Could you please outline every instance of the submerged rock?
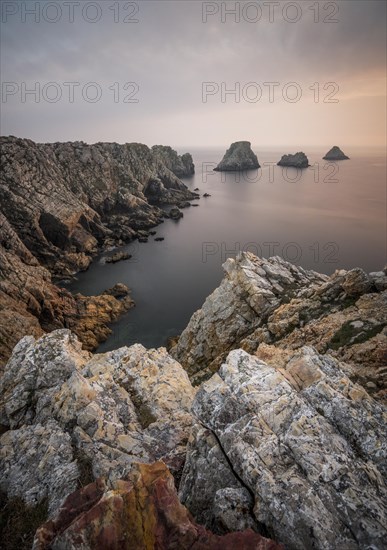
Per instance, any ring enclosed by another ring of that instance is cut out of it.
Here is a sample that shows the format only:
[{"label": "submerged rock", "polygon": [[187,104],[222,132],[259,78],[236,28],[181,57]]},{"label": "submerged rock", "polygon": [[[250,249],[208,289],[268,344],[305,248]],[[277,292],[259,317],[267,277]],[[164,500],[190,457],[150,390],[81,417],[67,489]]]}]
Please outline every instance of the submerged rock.
[{"label": "submerged rock", "polygon": [[177,207],[181,209],[189,208],[191,205],[191,203],[187,201],[179,203],[178,202]]},{"label": "submerged rock", "polygon": [[325,160],[332,160],[332,161],[349,159],[338,146],[334,146],[329,150],[323,158]]},{"label": "submerged rock", "polygon": [[240,141],[232,144],[225,154],[222,160],[214,170],[217,171],[240,171],[256,169],[260,167],[257,157],[251,148],[251,143],[247,141]]},{"label": "submerged rock", "polygon": [[[312,348],[304,347],[298,352],[291,353],[285,362],[269,364],[241,350],[232,351],[218,373],[200,387],[192,409],[197,422],[193,427],[179,492],[181,501],[207,525],[219,526],[219,517],[230,517],[234,526],[256,525],[284,544],[288,550],[382,548],[387,536],[385,500],[387,496],[386,483],[387,451],[386,410],[368,395],[363,388],[349,380],[335,359],[318,355]],[[219,514],[219,500],[226,512]]]},{"label": "submerged rock", "polygon": [[113,263],[113,264],[118,262],[130,259],[132,257],[129,253],[121,251],[116,253],[111,256],[106,257],[106,258],[105,262],[108,263]]},{"label": "submerged rock", "polygon": [[287,167],[305,168],[309,166],[309,162],[307,156],[302,152],[298,152],[294,154],[283,155],[277,165]]},{"label": "submerged rock", "polygon": [[178,220],[184,216],[184,215],[178,207],[173,207],[168,213],[169,218],[170,218],[174,220]]},{"label": "submerged rock", "polygon": [[79,548],[113,550],[119,548],[123,550],[146,550],[150,549],[167,550],[202,550],[206,549],[221,550],[284,550],[282,546],[249,530],[222,536],[217,536],[194,521],[187,510],[179,502],[172,477],[164,463],[158,462],[151,465],[139,464],[134,465],[127,479],[110,482],[102,479],[70,495],[57,515],[38,530],[35,537],[33,550],[63,549],[74,550]]}]

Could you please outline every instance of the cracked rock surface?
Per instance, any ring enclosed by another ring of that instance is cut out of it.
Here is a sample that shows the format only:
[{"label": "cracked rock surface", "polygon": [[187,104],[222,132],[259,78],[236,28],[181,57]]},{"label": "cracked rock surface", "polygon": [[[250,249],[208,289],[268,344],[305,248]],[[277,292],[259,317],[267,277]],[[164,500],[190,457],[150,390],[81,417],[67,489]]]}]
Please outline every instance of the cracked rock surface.
[{"label": "cracked rock surface", "polygon": [[165,465],[159,462],[151,465],[135,464],[127,479],[111,482],[101,479],[71,495],[53,520],[48,522],[38,529],[33,546],[33,550],[60,550],[96,549],[147,550],[153,549],[164,550],[203,550],[207,549],[220,550],[283,550],[283,546],[265,538],[250,530],[218,536],[196,523],[178,499],[173,479]]},{"label": "cracked rock surface", "polygon": [[0,392],[0,417],[2,426],[8,430],[1,436],[0,487],[9,497],[20,496],[30,504],[36,504],[47,495],[51,512],[57,508],[60,501],[75,489],[77,483],[83,484],[82,473],[86,464],[91,480],[103,476],[111,479],[125,477],[134,461],[151,462],[162,459],[173,472],[178,472],[184,464],[186,445],[192,421],[191,408],[194,392],[186,373],[178,363],[168,355],[165,349],[149,350],[138,344],[101,355],[93,355],[82,350],[78,339],[67,330],[58,330],[37,340],[32,337],[24,337],[16,347],[1,379]]},{"label": "cracked rock surface", "polygon": [[194,514],[198,512],[205,524],[219,526],[218,500],[228,492],[231,496],[234,525],[256,524],[273,538],[283,542],[288,549],[383,548],[387,536],[386,519],[387,414],[384,407],[368,395],[362,387],[351,382],[335,359],[320,355],[309,347],[304,347],[279,364],[272,357],[272,366],[242,350],[232,351],[218,373],[200,387],[192,408],[197,421],[193,428],[179,493],[181,500]]},{"label": "cracked rock surface", "polygon": [[241,348],[253,354],[265,345],[271,345],[284,350],[296,350],[305,345],[312,345],[321,353],[326,353],[343,361],[343,367],[352,379],[364,385],[377,399],[386,400],[387,391],[387,276],[385,271],[366,274],[362,269],[338,270],[330,277],[292,265],[279,257],[259,258],[248,252],[240,254],[236,259],[229,258],[223,266],[225,275],[220,285],[206,300],[201,309],[195,312],[171,353],[185,367],[194,385],[207,379],[216,371],[232,349]]}]

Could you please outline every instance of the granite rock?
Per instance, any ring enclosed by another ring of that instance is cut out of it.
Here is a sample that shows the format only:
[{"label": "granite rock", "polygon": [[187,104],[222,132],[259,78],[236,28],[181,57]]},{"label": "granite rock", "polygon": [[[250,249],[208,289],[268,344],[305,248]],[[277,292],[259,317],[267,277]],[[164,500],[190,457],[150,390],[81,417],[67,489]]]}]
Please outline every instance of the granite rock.
[{"label": "granite rock", "polygon": [[209,524],[216,520],[219,495],[232,494],[235,510],[245,510],[234,515],[233,521],[246,519],[249,497],[253,499],[251,506],[257,526],[271,537],[282,542],[288,550],[347,548],[382,548],[387,537],[386,508],[387,489],[385,484],[387,443],[386,428],[387,411],[360,386],[351,382],[335,359],[320,355],[309,347],[305,347],[278,362],[273,357],[270,365],[240,349],[232,351],[218,373],[199,387],[192,409],[197,421],[193,428],[180,487],[180,498],[195,514],[196,506]]},{"label": "granite rock", "polygon": [[241,348],[253,354],[267,343],[285,350],[296,350],[305,345],[312,345],[321,353],[327,353],[345,362],[347,371],[353,380],[365,385],[371,381],[374,385],[371,393],[384,401],[387,396],[387,323],[387,276],[384,271],[368,275],[362,269],[338,270],[330,277],[296,267],[278,257],[266,259],[258,258],[250,253],[243,253],[234,260],[230,258],[224,265],[225,276],[219,287],[207,298],[201,309],[195,313],[170,353],[185,367],[194,385],[208,378],[218,369],[230,350]]},{"label": "granite rock", "polygon": [[[185,459],[186,444],[192,422],[191,409],[194,392],[187,375],[180,365],[168,355],[165,349],[146,350],[140,344],[99,355],[93,355],[83,350],[76,336],[66,330],[57,330],[36,340],[32,337],[24,337],[15,348],[0,381],[0,421],[5,431],[1,438],[0,484],[3,490],[13,497],[18,478],[25,481],[18,486],[18,495],[28,501],[32,489],[37,498],[48,496],[51,511],[58,505],[57,477],[53,474],[61,470],[61,487],[68,483],[68,494],[73,490],[75,482],[82,483],[83,466],[87,466],[88,475],[95,479],[101,476],[117,479],[126,475],[134,461],[147,462],[163,459],[175,474],[180,471]],[[63,453],[52,442],[61,442],[61,434],[67,434],[63,439]],[[26,453],[27,446],[31,444],[31,453]],[[58,466],[54,460],[59,451]],[[41,455],[48,459],[39,460]],[[65,496],[62,489],[60,495]]]}]

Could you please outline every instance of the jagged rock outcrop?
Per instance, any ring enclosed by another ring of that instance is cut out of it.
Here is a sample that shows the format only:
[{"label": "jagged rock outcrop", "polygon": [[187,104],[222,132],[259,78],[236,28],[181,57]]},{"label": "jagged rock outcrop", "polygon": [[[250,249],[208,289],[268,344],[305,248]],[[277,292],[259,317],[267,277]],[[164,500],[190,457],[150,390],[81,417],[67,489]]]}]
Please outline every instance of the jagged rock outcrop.
[{"label": "jagged rock outcrop", "polygon": [[230,148],[226,152],[222,160],[214,170],[217,171],[240,171],[256,169],[260,167],[257,157],[251,148],[251,143],[247,141],[240,141],[231,144]]},{"label": "jagged rock outcrop", "polygon": [[139,344],[100,355],[93,355],[83,350],[76,336],[66,330],[57,330],[37,340],[30,336],[24,337],[15,348],[0,381],[0,423],[4,432],[0,439],[0,489],[10,497],[22,497],[29,505],[37,504],[44,498],[48,498],[50,514],[56,510],[59,502],[80,484],[103,476],[109,479],[124,478],[134,462],[151,462],[162,459],[174,473],[179,473],[184,462],[186,445],[192,421],[191,408],[194,392],[186,373],[179,364],[168,355],[165,349],[147,350]]},{"label": "jagged rock outcrop", "polygon": [[313,345],[321,353],[327,353],[344,361],[351,377],[367,387],[370,392],[381,399],[385,399],[387,395],[387,371],[386,367],[387,347],[387,276],[385,271],[368,274],[360,269],[338,270],[330,277],[297,267],[277,257],[266,259],[257,258],[250,253],[243,253],[235,259],[228,259],[224,265],[225,277],[220,285],[207,299],[200,310],[196,311],[170,353],[186,368],[192,381],[196,384],[210,377],[218,368],[231,349],[242,348],[253,354],[263,344],[271,344],[286,350],[295,350],[305,345]]},{"label": "jagged rock outcrop", "polygon": [[283,155],[277,165],[287,167],[305,168],[309,166],[309,162],[307,156],[302,152],[298,152],[294,154]]},{"label": "jagged rock outcrop", "polygon": [[349,157],[345,155],[341,149],[337,146],[333,146],[326,154],[323,158],[325,160],[337,161],[338,160],[344,160],[349,159]]},{"label": "jagged rock outcrop", "polygon": [[280,550],[284,547],[250,530],[221,536],[216,535],[194,522],[188,511],[179,503],[173,479],[164,463],[159,462],[151,465],[139,464],[134,465],[127,479],[111,482],[101,479],[69,496],[62,508],[54,518],[38,529],[34,541],[33,550],[63,549],[74,550],[79,548],[113,550],[119,548],[123,550],[148,550],[152,549],[165,550],[177,549],[182,550],[202,550],[206,549],[221,550]]},{"label": "jagged rock outcrop", "polygon": [[46,332],[65,327],[70,328],[80,337],[86,349],[93,350],[112,333],[108,325],[129,309],[135,304],[129,295],[129,289],[123,285],[120,294],[109,293],[99,296],[83,296],[79,294],[72,296],[68,291],[53,284],[48,270],[42,266],[22,242],[0,210],[0,368],[4,365],[17,342],[26,334],[38,337]]},{"label": "jagged rock outcrop", "polygon": [[271,537],[284,543],[289,550],[344,548],[348,549],[383,548],[387,535],[386,518],[387,411],[360,386],[351,382],[335,359],[317,354],[311,347],[305,347],[278,364],[273,357],[271,366],[241,350],[232,351],[218,373],[200,387],[193,405],[193,412],[197,420],[191,436],[179,492],[182,502],[207,525],[219,526],[217,501],[229,493],[234,525],[246,526],[252,521]]},{"label": "jagged rock outcrop", "polygon": [[174,173],[178,177],[188,177],[195,174],[195,166],[193,162],[193,159],[190,153],[186,153],[182,155],[178,155],[176,151],[169,146],[156,145],[152,147],[152,151],[161,158],[166,167]]},{"label": "jagged rock outcrop", "polygon": [[255,257],[252,253],[243,253],[235,260],[231,258],[222,265],[226,275],[221,284],[207,299],[200,310],[194,313],[188,325],[181,335],[176,346],[171,350],[171,354],[185,367],[192,380],[197,383],[208,377],[218,369],[230,350],[240,346],[241,341],[260,328],[264,340],[269,339],[269,334],[265,339],[265,320],[280,306],[281,302],[286,301],[299,290],[324,282],[329,278],[323,275],[297,267],[277,257],[267,260]]}]

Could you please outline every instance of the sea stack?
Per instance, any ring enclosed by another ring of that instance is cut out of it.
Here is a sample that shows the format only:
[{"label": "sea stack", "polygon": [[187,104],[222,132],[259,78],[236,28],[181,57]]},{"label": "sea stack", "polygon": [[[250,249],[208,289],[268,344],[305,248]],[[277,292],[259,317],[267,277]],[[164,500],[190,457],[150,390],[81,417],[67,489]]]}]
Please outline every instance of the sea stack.
[{"label": "sea stack", "polygon": [[323,158],[325,160],[330,160],[334,161],[341,160],[345,160],[349,159],[349,157],[345,155],[341,149],[337,146],[333,146],[326,154]]},{"label": "sea stack", "polygon": [[251,143],[247,141],[239,141],[232,144],[225,154],[222,160],[214,170],[217,171],[240,171],[256,169],[260,167],[257,157],[251,148]]},{"label": "sea stack", "polygon": [[309,166],[309,162],[307,156],[302,152],[298,152],[294,154],[283,155],[281,159],[276,165],[288,167],[305,168]]}]

